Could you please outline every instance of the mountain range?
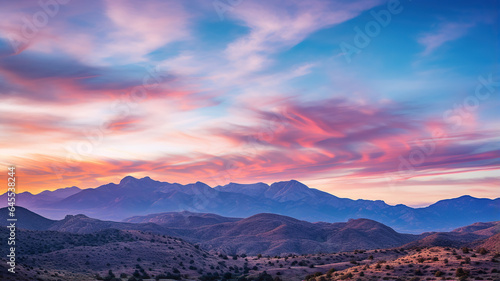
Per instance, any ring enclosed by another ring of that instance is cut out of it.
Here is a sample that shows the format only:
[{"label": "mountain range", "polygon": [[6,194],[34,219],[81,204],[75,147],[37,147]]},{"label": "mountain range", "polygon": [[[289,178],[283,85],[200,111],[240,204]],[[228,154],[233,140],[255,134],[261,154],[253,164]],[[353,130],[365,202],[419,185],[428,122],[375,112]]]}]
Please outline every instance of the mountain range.
[{"label": "mountain range", "polygon": [[[419,235],[401,234],[382,224],[368,219],[357,219],[339,223],[311,223],[280,215],[265,213],[259,214],[246,218],[227,218],[212,214],[184,212],[176,213],[164,213],[126,219],[125,222],[104,221],[82,215],[67,215],[63,220],[50,220],[21,207],[17,207],[16,215],[20,223],[19,228],[36,231],[53,231],[78,234],[90,234],[112,229],[127,231],[132,230],[169,236],[178,237],[199,245],[204,249],[231,254],[241,254],[256,255],[260,253],[272,255],[288,253],[296,253],[300,254],[309,253],[345,251],[357,249],[379,249],[400,246],[420,238]],[[7,222],[8,209],[3,207],[0,211],[0,218],[1,222]]]},{"label": "mountain range", "polygon": [[[259,254],[278,255],[291,253],[302,254],[325,252],[351,251],[357,249],[378,249],[400,247],[412,248],[417,247],[459,247],[487,239],[500,233],[500,221],[494,222],[477,223],[456,229],[451,232],[429,232],[418,235],[398,233],[388,226],[369,219],[352,219],[347,222],[333,223],[320,222],[312,223],[281,215],[265,213],[254,215],[247,218],[230,218],[208,213],[173,212],[131,217],[121,222],[99,220],[82,215],[67,215],[63,220],[50,220],[22,207],[16,207],[16,214],[19,228],[32,231],[49,231],[61,233],[92,234],[112,229],[123,231],[134,231],[177,237],[198,245],[207,250],[233,255],[238,254],[255,255]],[[0,213],[0,220],[5,227],[9,212],[7,208],[1,208]]]},{"label": "mountain range", "polygon": [[[500,198],[495,199],[475,198],[468,195],[451,199],[442,200],[423,208],[413,208],[403,205],[390,205],[380,200],[355,200],[337,197],[333,195],[307,186],[295,180],[277,182],[270,185],[264,183],[246,184],[231,183],[223,186],[211,187],[201,182],[186,185],[157,181],[147,177],[139,179],[127,175],[117,184],[111,183],[94,188],[84,189],[73,187],[44,192],[34,195],[28,192],[18,194],[17,203],[46,217],[59,220],[68,214],[82,214],[102,220],[122,220],[126,218],[157,213],[187,211],[200,213],[211,213],[227,217],[248,217],[261,213],[272,213],[291,217],[310,222],[345,222],[351,219],[365,218],[385,224],[399,232],[410,233],[419,233],[433,231],[447,231],[480,221],[500,221]],[[0,203],[5,207],[7,193],[0,196]],[[211,218],[217,220],[216,216]]]},{"label": "mountain range", "polygon": [[[347,222],[333,223],[320,222],[312,223],[285,216],[266,213],[259,214],[246,218],[230,218],[212,214],[185,212],[172,212],[130,217],[121,222],[99,220],[82,215],[67,215],[63,220],[50,220],[22,207],[16,207],[16,214],[19,228],[34,231],[52,231],[79,234],[91,234],[111,229],[126,231],[137,231],[178,237],[199,245],[204,249],[230,254],[246,254],[250,255],[263,254],[273,255],[291,253],[303,254],[308,253],[350,251],[357,249],[377,249],[399,247],[431,247],[435,246],[450,247],[458,247],[493,237],[500,232],[500,222],[482,222],[459,228],[449,232],[429,232],[418,235],[398,233],[388,226],[369,219],[352,219]],[[1,208],[0,213],[0,220],[6,225],[9,212],[7,208]]]}]

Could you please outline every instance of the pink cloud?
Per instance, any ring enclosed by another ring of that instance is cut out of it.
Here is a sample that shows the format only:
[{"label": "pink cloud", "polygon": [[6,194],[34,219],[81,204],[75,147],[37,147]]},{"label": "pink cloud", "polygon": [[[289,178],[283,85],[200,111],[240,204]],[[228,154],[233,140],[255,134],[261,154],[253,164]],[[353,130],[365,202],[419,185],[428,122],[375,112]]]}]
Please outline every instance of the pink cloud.
[{"label": "pink cloud", "polygon": [[307,36],[320,29],[344,22],[373,7],[382,2],[373,0],[347,2],[339,1],[310,1],[306,2],[293,0],[294,1],[271,1],[265,2],[245,1],[229,15],[250,29],[249,34],[229,44],[225,51],[228,59],[238,67],[238,72],[256,72],[269,64],[269,55],[283,49],[289,48],[304,40]]},{"label": "pink cloud", "polygon": [[441,26],[436,32],[431,32],[423,35],[418,39],[418,43],[424,46],[425,48],[421,55],[425,56],[431,54],[434,50],[446,43],[460,38],[466,34],[470,28],[475,25],[472,23],[446,23]]},{"label": "pink cloud", "polygon": [[[474,171],[488,171],[500,168],[500,152],[494,149],[481,151],[493,132],[471,134],[467,132],[453,132],[444,141],[434,140],[434,150],[410,174],[406,171],[400,176],[401,156],[407,160],[419,141],[429,140],[430,134],[422,123],[412,119],[412,115],[405,113],[406,108],[399,105],[361,105],[338,99],[315,103],[305,103],[289,101],[283,107],[281,113],[266,111],[255,112],[258,126],[226,125],[209,130],[207,136],[190,136],[180,132],[176,136],[186,142],[198,143],[187,152],[180,154],[167,153],[151,159],[127,159],[87,158],[69,166],[62,157],[43,161],[48,156],[21,160],[20,164],[33,175],[42,175],[47,182],[57,182],[56,173],[46,171],[54,162],[64,174],[65,181],[75,181],[84,182],[92,177],[107,179],[133,173],[187,183],[193,178],[215,185],[230,182],[278,181],[293,178],[306,181],[320,177],[331,178],[351,184],[365,180],[372,180],[385,183],[387,173],[394,175],[398,181],[441,175],[449,175]],[[111,134],[115,137],[119,131],[133,129],[139,121],[134,115],[115,120]],[[202,151],[200,143],[213,141],[219,138],[230,145],[218,152]],[[480,139],[485,140],[479,144],[469,142]]]}]

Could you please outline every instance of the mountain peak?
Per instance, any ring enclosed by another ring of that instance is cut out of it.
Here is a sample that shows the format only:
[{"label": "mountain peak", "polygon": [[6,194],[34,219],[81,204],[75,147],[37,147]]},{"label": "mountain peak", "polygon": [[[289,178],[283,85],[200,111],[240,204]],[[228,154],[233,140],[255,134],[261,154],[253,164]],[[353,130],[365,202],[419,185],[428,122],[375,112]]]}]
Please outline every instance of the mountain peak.
[{"label": "mountain peak", "polygon": [[218,186],[214,187],[215,190],[223,192],[229,192],[238,193],[254,197],[258,197],[263,195],[264,193],[269,187],[267,184],[260,182],[252,184],[241,184],[232,182],[228,184],[223,186]]},{"label": "mountain peak", "polygon": [[[444,199],[439,201],[425,208],[441,207],[446,206],[452,205],[466,207],[461,205],[464,205],[462,204],[476,205],[478,206],[485,203],[486,202],[490,201],[490,199],[484,198],[479,198],[473,197],[469,195],[464,195],[456,198]],[[467,206],[470,207],[472,206]]]},{"label": "mountain peak", "polygon": [[80,219],[89,218],[89,217],[83,214],[78,214],[76,215],[66,215],[64,219],[65,220],[76,219]]},{"label": "mountain peak", "polygon": [[377,230],[383,229],[388,230],[392,232],[394,232],[394,230],[388,226],[376,221],[369,219],[364,218],[361,218],[357,219],[349,219],[347,223],[346,222],[346,227],[351,228],[349,229],[368,230],[374,230],[379,229]]},{"label": "mountain peak", "polygon": [[[16,216],[20,220],[16,223],[16,227],[32,230],[45,230],[49,228],[55,221],[44,217],[38,214],[33,212],[26,208],[20,206],[16,206]],[[10,210],[6,207],[0,209],[0,219],[2,222],[1,226],[6,226],[7,220],[11,217],[9,216]]]},{"label": "mountain peak", "polygon": [[296,180],[292,179],[293,180],[276,182],[272,184],[271,183],[271,187],[275,186],[291,188],[296,190],[300,189],[305,190],[311,189],[308,186]]},{"label": "mountain peak", "polygon": [[119,186],[127,186],[131,188],[133,188],[139,185],[142,187],[154,187],[161,183],[154,180],[147,176],[139,179],[132,176],[126,176],[120,181]]},{"label": "mountain peak", "polygon": [[284,181],[273,183],[270,187],[265,193],[266,197],[278,200],[281,202],[286,201],[297,201],[302,199],[306,197],[313,196],[312,191],[309,187],[302,183],[298,181],[294,180]]},{"label": "mountain peak", "polygon": [[52,191],[48,190],[46,190],[38,194],[38,195],[46,197],[60,198],[61,199],[68,197],[81,191],[81,189],[75,186],[71,186],[73,187],[69,187],[57,189]]},{"label": "mountain peak", "polygon": [[127,176],[122,179],[121,180],[119,184],[122,185],[128,184],[128,183],[133,181],[137,181],[138,179],[134,177],[129,175],[130,176]]}]

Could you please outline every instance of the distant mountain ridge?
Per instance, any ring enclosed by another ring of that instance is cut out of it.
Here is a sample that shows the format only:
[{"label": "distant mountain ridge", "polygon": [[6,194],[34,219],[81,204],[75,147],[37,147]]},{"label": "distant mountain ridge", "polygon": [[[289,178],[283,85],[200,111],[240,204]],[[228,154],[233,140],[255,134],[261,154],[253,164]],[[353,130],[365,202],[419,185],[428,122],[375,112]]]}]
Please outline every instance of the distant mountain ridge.
[{"label": "distant mountain ridge", "polygon": [[[353,218],[365,218],[377,221],[389,226],[400,232],[415,233],[430,231],[450,231],[458,227],[481,221],[500,221],[500,198],[494,199],[475,198],[467,195],[458,198],[442,200],[424,208],[413,208],[403,205],[391,206],[380,200],[355,200],[337,197],[328,193],[309,187],[295,180],[279,182],[268,185],[264,183],[248,184],[231,183],[224,186],[211,187],[201,182],[186,185],[156,181],[148,177],[138,179],[127,175],[118,184],[112,183],[93,188],[81,190],[76,187],[33,195],[28,193],[18,194],[18,203],[45,216],[53,218],[61,218],[68,214],[85,214],[92,217],[108,220],[120,220],[130,217],[158,213],[186,211],[202,213],[212,213],[227,217],[247,217],[260,213],[271,213],[284,215],[311,222],[341,222]],[[0,198],[0,206],[5,206],[7,201],[5,193]]]}]

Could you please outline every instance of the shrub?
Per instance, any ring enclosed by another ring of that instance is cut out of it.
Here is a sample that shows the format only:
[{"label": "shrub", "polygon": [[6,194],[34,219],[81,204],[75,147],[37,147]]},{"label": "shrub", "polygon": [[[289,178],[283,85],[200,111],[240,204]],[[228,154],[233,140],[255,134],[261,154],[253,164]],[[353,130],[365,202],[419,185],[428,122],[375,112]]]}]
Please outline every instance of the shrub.
[{"label": "shrub", "polygon": [[456,273],[455,272],[456,277],[467,277],[469,275],[469,271],[467,270],[462,269],[464,268],[457,268]]},{"label": "shrub", "polygon": [[347,273],[349,274],[346,274],[340,277],[341,280],[344,280],[349,279],[353,277],[352,273]]},{"label": "shrub", "polygon": [[479,254],[484,255],[488,253],[488,251],[483,247],[481,247],[478,251]]}]

